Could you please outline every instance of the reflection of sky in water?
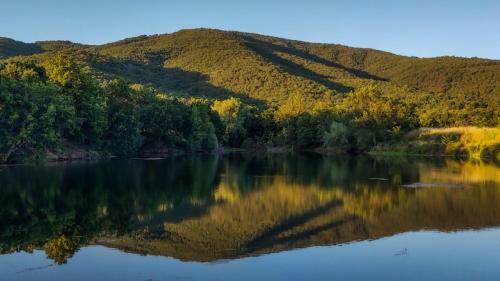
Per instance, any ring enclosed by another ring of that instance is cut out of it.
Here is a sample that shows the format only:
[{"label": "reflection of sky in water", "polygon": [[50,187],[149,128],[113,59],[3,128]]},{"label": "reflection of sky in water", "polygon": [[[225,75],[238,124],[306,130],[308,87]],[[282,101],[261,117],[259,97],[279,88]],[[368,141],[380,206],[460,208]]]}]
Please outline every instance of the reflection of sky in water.
[{"label": "reflection of sky in water", "polygon": [[[500,271],[498,267],[500,259],[500,229],[448,233],[428,232],[410,232],[372,241],[356,242],[340,246],[306,248],[279,253],[215,263],[181,262],[172,258],[131,254],[99,246],[83,247],[66,265],[43,267],[53,263],[46,259],[43,252],[37,251],[33,254],[19,253],[12,255],[0,256],[0,280],[22,280],[76,280],[227,280],[389,280],[500,280]],[[397,255],[401,250],[407,248],[407,255]]]}]

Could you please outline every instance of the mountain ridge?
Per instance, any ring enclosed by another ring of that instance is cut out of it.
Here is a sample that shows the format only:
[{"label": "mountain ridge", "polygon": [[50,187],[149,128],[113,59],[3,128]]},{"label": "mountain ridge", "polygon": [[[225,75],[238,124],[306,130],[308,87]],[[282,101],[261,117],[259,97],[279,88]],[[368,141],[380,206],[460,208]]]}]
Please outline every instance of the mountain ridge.
[{"label": "mountain ridge", "polygon": [[337,94],[348,93],[374,83],[382,92],[414,95],[423,92],[435,94],[437,100],[470,99],[478,99],[492,103],[498,103],[500,88],[500,61],[487,59],[452,57],[420,58],[403,56],[367,48],[355,48],[337,44],[313,43],[251,33],[200,28],[196,29],[185,29],[172,33],[137,36],[101,45],[84,45],[67,41],[40,41],[31,45],[17,41],[7,41],[12,45],[0,43],[0,55],[16,51],[24,55],[16,59],[30,59],[49,61],[55,52],[62,52],[77,59],[94,71],[96,75],[106,78],[124,78],[134,83],[150,85],[163,91],[180,95],[220,99],[235,96],[256,104],[265,103],[274,106],[286,104],[289,99],[302,99],[308,108],[319,100],[331,101]]},{"label": "mountain ridge", "polygon": [[67,40],[45,40],[37,41],[30,43],[25,42],[6,37],[0,37],[0,59],[5,59],[10,57],[19,56],[29,56],[46,52],[59,51],[65,48],[72,47],[89,47],[90,45],[72,42]]},{"label": "mountain ridge", "polygon": [[282,106],[302,100],[303,106],[290,109],[295,112],[309,111],[319,101],[330,103],[340,94],[345,94],[373,84],[380,92],[412,99],[428,99],[427,94],[437,102],[453,103],[457,100],[473,100],[491,105],[500,104],[500,61],[485,59],[450,57],[424,58],[408,57],[366,48],[354,48],[337,44],[311,43],[251,33],[203,29],[186,29],[171,33],[156,35],[141,35],[102,45],[84,45],[63,41],[45,45],[45,51],[28,56],[6,58],[13,60],[32,59],[40,61],[50,61],[55,53],[61,52],[75,59],[92,70],[96,76],[106,79],[123,78],[133,83],[144,84],[175,95],[216,99],[237,97],[254,104],[266,104],[273,107]]},{"label": "mountain ridge", "polygon": [[275,35],[267,35],[253,32],[249,32],[234,30],[229,30],[214,28],[196,27],[198,28],[184,28],[170,33],[142,34],[128,37],[115,41],[107,42],[96,44],[97,43],[90,44],[78,42],[74,42],[69,40],[55,39],[38,40],[31,42],[26,42],[10,37],[0,36],[0,40],[10,40],[19,42],[25,44],[37,44],[45,42],[65,42],[77,45],[89,47],[110,45],[122,42],[131,41],[141,38],[146,39],[152,37],[170,35],[180,32],[199,30],[215,31],[231,33],[245,34],[253,36],[264,36],[272,38],[283,39],[300,43],[330,46],[344,47],[346,48],[370,51],[374,51],[391,55],[408,58],[421,59],[455,58],[464,59],[475,59],[500,62],[500,59],[474,56],[464,56],[448,54],[433,56],[418,56],[409,54],[405,54],[368,47],[354,46],[338,43],[331,42],[309,41],[298,39],[290,39]]}]

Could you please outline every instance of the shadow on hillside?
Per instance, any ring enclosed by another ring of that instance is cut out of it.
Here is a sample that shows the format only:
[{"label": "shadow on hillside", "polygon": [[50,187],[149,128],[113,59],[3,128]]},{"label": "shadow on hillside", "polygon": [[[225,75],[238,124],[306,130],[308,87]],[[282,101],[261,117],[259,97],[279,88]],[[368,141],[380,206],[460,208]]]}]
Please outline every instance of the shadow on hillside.
[{"label": "shadow on hillside", "polygon": [[45,51],[38,45],[34,43],[26,43],[3,37],[0,37],[0,59],[15,56],[27,56],[37,54]]},{"label": "shadow on hillside", "polygon": [[311,71],[300,65],[280,57],[274,53],[279,52],[284,53],[327,66],[340,69],[354,76],[365,79],[369,79],[381,81],[387,81],[387,80],[364,71],[347,67],[342,65],[322,58],[304,51],[289,47],[277,45],[272,43],[260,40],[250,36],[244,36],[247,46],[264,57],[277,64],[290,73],[294,75],[298,75],[310,79],[341,92],[347,92],[353,89],[352,88],[341,84],[332,82],[327,79],[330,77]]},{"label": "shadow on hillside", "polygon": [[179,96],[207,98],[224,99],[235,97],[256,105],[264,105],[263,101],[257,100],[250,97],[244,93],[237,93],[227,89],[210,84],[208,76],[198,72],[188,71],[178,68],[164,68],[164,58],[160,56],[156,56],[143,61],[111,58],[104,61],[93,62],[92,66],[99,70],[110,74],[114,77],[123,78],[132,82],[148,85],[148,84],[172,94]]}]

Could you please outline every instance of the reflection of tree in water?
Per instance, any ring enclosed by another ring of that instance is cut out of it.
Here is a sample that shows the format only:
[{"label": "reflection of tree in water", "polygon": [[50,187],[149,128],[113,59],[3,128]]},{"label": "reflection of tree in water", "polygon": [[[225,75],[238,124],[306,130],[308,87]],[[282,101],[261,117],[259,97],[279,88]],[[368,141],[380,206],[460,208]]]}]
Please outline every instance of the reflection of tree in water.
[{"label": "reflection of tree in water", "polygon": [[73,256],[80,246],[79,240],[75,237],[66,237],[65,235],[61,235],[61,236],[53,238],[49,240],[45,243],[44,248],[47,257],[53,260],[58,264],[63,264],[67,262],[67,259]]},{"label": "reflection of tree in water", "polygon": [[[432,164],[353,158],[340,159],[303,155],[281,155],[267,156],[233,155],[224,158],[210,157],[187,157],[155,162],[127,161],[115,161],[42,167],[26,167],[6,168],[0,175],[3,195],[0,199],[0,249],[2,253],[43,248],[49,257],[59,264],[64,263],[82,245],[96,242],[133,251],[148,252],[190,260],[211,260],[276,251],[305,246],[331,244],[378,237],[404,231],[432,228],[451,230],[463,228],[500,225],[500,215],[494,204],[500,200],[500,191],[490,174],[499,171],[494,167],[478,168],[443,162],[436,166]],[[476,171],[475,177],[467,180],[487,185],[491,188],[475,188],[462,190],[432,189],[415,190],[400,188],[400,184],[430,178],[452,178],[446,169],[449,165],[456,172]],[[388,182],[370,182],[369,177],[388,177]]]},{"label": "reflection of tree in water", "polygon": [[76,250],[79,244],[90,243],[102,235],[121,235],[136,227],[140,227],[158,214],[158,206],[164,205],[173,208],[191,200],[199,201],[209,197],[213,186],[217,184],[218,159],[214,157],[170,160],[166,162],[112,161],[92,164],[86,163],[56,166],[36,167],[9,167],[0,174],[0,185],[2,189],[0,216],[0,253],[8,253],[18,251],[29,251],[35,248],[44,248],[52,253],[49,257],[57,257],[56,261],[60,263],[70,250]]}]

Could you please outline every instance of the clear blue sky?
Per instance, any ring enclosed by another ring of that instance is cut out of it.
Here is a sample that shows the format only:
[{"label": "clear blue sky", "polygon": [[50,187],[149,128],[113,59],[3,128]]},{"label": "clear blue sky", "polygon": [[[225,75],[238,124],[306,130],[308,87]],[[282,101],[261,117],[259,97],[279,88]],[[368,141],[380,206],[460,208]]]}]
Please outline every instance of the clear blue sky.
[{"label": "clear blue sky", "polygon": [[401,54],[425,57],[442,55],[473,56],[500,59],[500,0],[310,0],[306,1],[264,0],[222,0],[218,1],[200,0],[165,1],[153,0],[0,0],[0,36],[8,37],[27,42],[52,39],[64,39],[87,44],[98,44],[144,34],[168,33],[187,28],[206,27],[259,33],[307,41],[342,44],[351,46],[375,48]]}]

